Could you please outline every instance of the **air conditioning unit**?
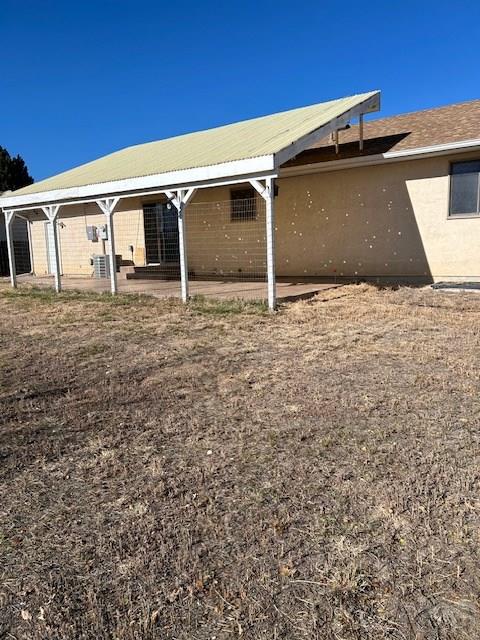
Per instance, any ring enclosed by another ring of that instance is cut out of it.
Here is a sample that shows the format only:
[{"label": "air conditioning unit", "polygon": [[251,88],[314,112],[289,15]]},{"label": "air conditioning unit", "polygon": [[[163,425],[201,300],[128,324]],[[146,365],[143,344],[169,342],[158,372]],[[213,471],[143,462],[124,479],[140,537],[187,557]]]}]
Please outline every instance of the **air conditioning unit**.
[{"label": "air conditioning unit", "polygon": [[[94,269],[94,278],[110,278],[110,256],[108,255],[99,254],[91,256],[91,263]],[[119,272],[122,261],[122,255],[117,253],[116,258],[116,271]]]},{"label": "air conditioning unit", "polygon": [[94,255],[93,259],[94,277],[98,279],[110,277],[110,259],[109,255]]}]

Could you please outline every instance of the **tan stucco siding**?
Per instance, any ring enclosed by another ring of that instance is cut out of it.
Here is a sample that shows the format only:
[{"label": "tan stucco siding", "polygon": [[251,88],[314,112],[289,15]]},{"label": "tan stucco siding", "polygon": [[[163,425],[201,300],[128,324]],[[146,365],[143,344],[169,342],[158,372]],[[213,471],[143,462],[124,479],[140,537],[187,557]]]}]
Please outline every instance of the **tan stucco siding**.
[{"label": "tan stucco siding", "polygon": [[[218,188],[198,191],[187,211],[187,248],[189,269],[199,274],[219,274],[260,273],[265,271],[265,208],[261,197],[257,198],[257,220],[242,222],[232,222],[230,218],[230,188]],[[88,240],[86,227],[90,225],[99,226],[105,224],[105,218],[94,204],[62,208],[59,220],[59,234],[62,272],[67,275],[90,275],[94,272],[89,260],[94,253],[102,253],[102,241],[92,242]],[[141,199],[133,198],[121,200],[114,215],[115,242],[117,255],[121,255],[124,261],[133,261],[136,266],[145,265],[145,237],[143,219],[143,205],[162,200],[160,196]],[[48,272],[44,221],[32,223],[32,243],[35,260],[35,271],[38,276]],[[104,244],[107,253],[109,249],[108,241]],[[131,245],[134,249],[132,257]]]},{"label": "tan stucco siding", "polygon": [[31,234],[32,268],[36,275],[42,275],[48,272],[47,265],[47,255],[45,235],[44,223],[40,221],[36,221],[31,224],[30,230]]},{"label": "tan stucco siding", "polygon": [[231,221],[230,187],[198,190],[186,214],[187,228],[187,246],[189,269],[197,274],[241,275],[252,274],[263,275],[266,271],[265,210],[264,200],[256,194],[256,220]]},{"label": "tan stucco siding", "polygon": [[[99,227],[105,224],[105,217],[95,204],[87,204],[61,208],[58,227],[59,233],[60,260],[63,273],[67,275],[92,275],[93,269],[90,260],[93,254],[103,254],[103,245],[100,239],[96,242],[89,241],[87,237],[87,226],[92,225]],[[143,212],[140,201],[136,198],[120,201],[114,217],[116,254],[122,255],[123,260],[132,260],[132,253],[129,247],[134,246],[133,256],[136,264],[144,265],[145,253],[145,247],[143,223]],[[37,275],[48,273],[45,227],[45,221],[34,221],[32,225],[32,246],[34,257],[34,268]],[[104,250],[108,253],[110,242],[106,241]]]},{"label": "tan stucco siding", "polygon": [[405,167],[393,166],[387,167],[374,167],[301,176],[279,181],[280,195],[277,211],[277,272],[284,275],[361,276],[383,275],[428,276],[428,268],[412,205],[409,199],[404,174]]},{"label": "tan stucco siding", "polygon": [[408,276],[443,278],[480,278],[480,218],[448,219],[450,158],[438,157],[286,178],[279,181],[280,193],[277,206],[277,273],[283,275]]},{"label": "tan stucco siding", "polygon": [[[448,219],[449,183],[449,162],[456,158],[439,157],[282,178],[278,180],[279,194],[276,200],[276,261],[278,276],[415,277],[425,279],[480,279],[480,218]],[[265,268],[265,218],[263,201],[257,196],[257,221],[232,222],[230,216],[230,188],[200,189],[187,211],[187,245],[189,268],[198,273],[257,273]],[[65,274],[91,274],[90,256],[101,252],[102,244],[87,241],[86,225],[104,225],[105,219],[93,205],[66,207],[62,210],[60,237],[62,269]],[[154,197],[147,199],[133,198],[121,200],[115,215],[116,252],[125,260],[133,259],[139,265],[145,264],[145,243],[143,223],[143,203],[156,201]],[[31,225],[35,272],[41,274],[47,271],[44,222],[36,222]],[[473,154],[462,154],[462,160]]]}]

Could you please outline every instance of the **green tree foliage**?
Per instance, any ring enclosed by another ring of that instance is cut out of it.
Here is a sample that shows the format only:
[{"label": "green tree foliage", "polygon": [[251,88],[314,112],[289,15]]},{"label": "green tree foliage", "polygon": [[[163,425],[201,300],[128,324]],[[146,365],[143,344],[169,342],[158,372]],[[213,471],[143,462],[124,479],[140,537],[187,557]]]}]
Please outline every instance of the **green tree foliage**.
[{"label": "green tree foliage", "polygon": [[34,181],[30,175],[23,159],[18,155],[15,157],[11,157],[7,150],[0,146],[0,193],[9,190],[15,190],[33,183]]}]

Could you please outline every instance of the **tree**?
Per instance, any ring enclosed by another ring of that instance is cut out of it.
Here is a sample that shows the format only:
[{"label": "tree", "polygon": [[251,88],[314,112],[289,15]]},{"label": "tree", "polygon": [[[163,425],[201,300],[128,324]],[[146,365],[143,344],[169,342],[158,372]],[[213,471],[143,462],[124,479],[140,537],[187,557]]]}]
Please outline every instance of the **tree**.
[{"label": "tree", "polygon": [[[23,159],[18,155],[12,158],[6,149],[0,146],[0,193],[10,190],[15,190],[33,183],[34,181],[30,175]],[[14,253],[17,273],[23,273],[31,271],[31,262],[26,221],[17,217],[13,226],[13,231]],[[8,254],[5,237],[5,230],[3,216],[0,208],[0,275],[4,276],[9,274]]]},{"label": "tree", "polygon": [[15,190],[33,183],[34,181],[30,175],[27,167],[21,156],[11,157],[8,151],[4,148],[0,146],[0,193],[9,190]]}]

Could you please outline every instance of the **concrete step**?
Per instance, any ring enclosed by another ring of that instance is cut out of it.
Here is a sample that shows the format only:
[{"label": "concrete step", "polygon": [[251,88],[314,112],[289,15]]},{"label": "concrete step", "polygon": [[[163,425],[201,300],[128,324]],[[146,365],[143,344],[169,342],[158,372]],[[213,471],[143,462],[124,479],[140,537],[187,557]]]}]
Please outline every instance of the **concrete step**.
[{"label": "concrete step", "polygon": [[134,266],[132,265],[121,265],[118,270],[118,278],[124,280],[122,279],[127,279],[128,275],[129,274],[134,273]]},{"label": "concrete step", "polygon": [[153,265],[139,266],[135,266],[134,269],[135,272],[160,272],[177,269],[179,272],[180,268],[180,263],[168,263],[166,264]]},{"label": "concrete step", "polygon": [[175,280],[180,280],[180,267],[179,263],[170,263],[168,264],[158,265],[136,266],[130,272],[126,274],[126,279],[130,280],[139,279]]},{"label": "concrete step", "polygon": [[[180,264],[172,263],[173,264],[161,265],[135,266],[133,271],[126,273],[126,280],[180,280]],[[265,277],[259,277],[258,275],[239,272],[231,273],[197,273],[191,269],[188,275],[189,279],[207,281],[256,281],[261,282],[265,281]]]},{"label": "concrete step", "polygon": [[[163,272],[138,272],[130,273],[126,274],[126,279],[129,280],[180,280],[180,271],[176,272],[170,272],[167,271]],[[189,274],[189,278],[193,276],[193,274]]]}]

